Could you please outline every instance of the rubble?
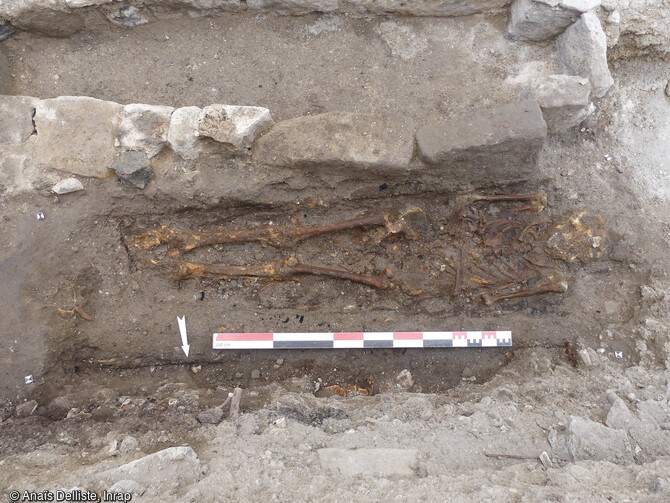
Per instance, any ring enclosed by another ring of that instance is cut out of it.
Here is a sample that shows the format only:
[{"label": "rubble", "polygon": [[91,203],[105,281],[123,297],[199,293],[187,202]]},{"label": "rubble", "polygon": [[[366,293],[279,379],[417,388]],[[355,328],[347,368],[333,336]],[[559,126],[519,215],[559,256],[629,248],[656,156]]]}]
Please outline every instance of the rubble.
[{"label": "rubble", "polygon": [[144,152],[129,151],[122,154],[111,164],[110,168],[115,171],[116,175],[120,178],[140,189],[144,189],[151,180],[153,173],[150,160]]},{"label": "rubble", "polygon": [[608,67],[607,54],[607,41],[599,20],[595,13],[587,12],[557,38],[556,43],[558,54],[558,59],[563,68],[565,73],[589,78],[594,96],[600,98],[605,95],[614,82]]},{"label": "rubble", "polygon": [[416,134],[417,145],[420,158],[431,167],[443,169],[443,175],[454,182],[488,182],[505,183],[527,179],[532,174],[547,134],[547,127],[538,104],[532,100],[525,100],[489,110],[482,110],[466,116],[459,116],[443,122],[427,125],[419,128]]},{"label": "rubble", "polygon": [[259,107],[226,105],[214,104],[203,108],[198,117],[198,132],[200,136],[209,137],[220,143],[222,143],[237,152],[246,152],[257,138],[271,127],[274,122],[268,109]]},{"label": "rubble", "polygon": [[368,474],[380,477],[397,476],[403,476],[408,477],[415,476],[418,465],[418,451],[414,449],[395,449],[373,448],[345,449],[339,448],[322,448],[317,451],[322,469],[334,471],[346,476],[356,477]]},{"label": "rubble", "polygon": [[510,37],[517,39],[540,41],[552,38],[560,34],[583,14],[596,9],[600,4],[600,0],[514,0],[510,8],[509,22],[507,26],[507,32]]},{"label": "rubble", "polygon": [[600,461],[608,461],[621,464],[633,462],[633,452],[627,432],[610,428],[586,418],[571,416],[566,427],[565,436],[565,444],[570,457],[573,462],[585,460]]}]

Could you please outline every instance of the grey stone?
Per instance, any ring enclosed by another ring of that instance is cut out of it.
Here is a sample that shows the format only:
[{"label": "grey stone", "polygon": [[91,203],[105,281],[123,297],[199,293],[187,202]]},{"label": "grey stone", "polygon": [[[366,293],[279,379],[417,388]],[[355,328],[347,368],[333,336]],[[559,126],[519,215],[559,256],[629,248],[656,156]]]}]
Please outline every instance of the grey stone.
[{"label": "grey stone", "polygon": [[114,170],[119,178],[127,181],[139,189],[144,189],[151,180],[153,172],[149,158],[144,152],[129,151],[122,154],[111,164],[110,168]]},{"label": "grey stone", "polygon": [[560,34],[583,14],[596,8],[600,5],[600,0],[515,0],[511,6],[507,32],[510,38],[539,41],[552,38]]},{"label": "grey stone", "polygon": [[32,192],[37,187],[42,187],[48,184],[56,183],[59,179],[55,173],[51,173],[38,169],[33,161],[29,156],[22,154],[7,154],[3,155],[0,151],[0,183],[8,195],[28,192]]},{"label": "grey stone", "polygon": [[256,9],[271,10],[296,14],[302,14],[310,12],[324,12],[322,13],[332,12],[338,9],[339,0],[247,0],[247,4],[249,8]]},{"label": "grey stone", "polygon": [[4,41],[15,33],[15,30],[8,24],[0,24],[0,42]]},{"label": "grey stone", "polygon": [[134,437],[129,435],[125,437],[122,441],[119,446],[119,451],[123,453],[127,453],[135,451],[139,446],[139,441]]},{"label": "grey stone", "polygon": [[127,5],[122,4],[118,5],[114,5],[104,8],[103,11],[110,22],[118,26],[126,28],[133,28],[149,22],[149,19],[145,16],[139,8],[133,5]]},{"label": "grey stone", "polygon": [[415,476],[418,468],[417,449],[366,448],[353,449],[339,448],[322,448],[317,451],[322,468],[340,473],[346,476],[358,477],[362,475],[387,476]]},{"label": "grey stone", "polygon": [[191,447],[181,446],[167,448],[118,467],[107,470],[99,474],[101,479],[116,482],[120,480],[131,479],[141,485],[148,486],[154,485],[158,486],[172,484],[187,485],[194,482],[199,478],[201,467],[200,460]]},{"label": "grey stone", "polygon": [[549,134],[561,134],[585,120],[595,109],[590,100],[591,87],[588,79],[579,76],[553,75],[548,77],[534,80],[522,95],[525,98],[532,98],[536,100],[541,108]]},{"label": "grey stone", "polygon": [[40,166],[88,177],[104,178],[109,176],[109,167],[116,157],[115,138],[123,107],[119,104],[86,97],[63,96],[58,98],[42,100],[37,103],[34,120],[37,132],[37,137],[34,144],[35,162]]},{"label": "grey stone", "polygon": [[663,478],[657,478],[650,484],[649,489],[652,492],[670,492],[670,482]]},{"label": "grey stone", "polygon": [[197,416],[197,420],[202,424],[219,424],[224,416],[224,412],[222,407],[216,407],[200,412]]},{"label": "grey stone", "polygon": [[336,169],[341,170],[352,176],[385,173],[404,173],[409,167],[413,152],[413,124],[407,120],[399,117],[388,117],[365,114],[332,112],[313,116],[306,116],[288,120],[278,123],[255,143],[253,156],[255,161],[262,164],[302,169]]},{"label": "grey stone", "polygon": [[556,43],[558,54],[558,59],[565,72],[571,74],[589,78],[594,96],[603,97],[614,82],[608,67],[606,37],[599,20],[595,13],[587,12],[557,38]]},{"label": "grey stone", "polygon": [[642,455],[656,457],[670,454],[670,435],[666,432],[662,430],[654,416],[642,411],[637,415],[633,414],[628,408],[623,400],[617,398],[612,405],[607,415],[605,423],[612,428],[626,431],[630,437],[643,451]]},{"label": "grey stone", "polygon": [[636,420],[635,416],[630,411],[623,400],[617,397],[613,402],[607,415],[605,422],[605,424],[611,428],[626,430],[628,430]]},{"label": "grey stone", "polygon": [[412,375],[408,369],[403,369],[396,377],[396,381],[399,386],[404,389],[408,390],[414,385],[414,381]]},{"label": "grey stone", "polygon": [[15,145],[19,145],[28,139],[34,132],[33,120],[36,104],[40,101],[36,98],[24,96],[0,96],[0,143],[10,143]]},{"label": "grey stone", "polygon": [[15,413],[18,418],[24,418],[32,415],[37,408],[38,404],[35,400],[31,400],[23,403],[17,406]]},{"label": "grey stone", "polygon": [[122,118],[117,131],[117,136],[120,146],[127,150],[144,151],[150,158],[159,153],[167,141],[171,115],[174,109],[170,107],[139,104],[124,105]]},{"label": "grey stone", "polygon": [[203,108],[198,116],[198,131],[200,136],[209,137],[236,151],[247,151],[258,137],[270,128],[274,122],[268,109],[259,107],[214,104]]},{"label": "grey stone", "polygon": [[109,493],[131,493],[135,495],[140,496],[146,492],[146,489],[135,481],[133,480],[125,479],[117,482],[112,485],[108,490]]},{"label": "grey stone", "polygon": [[34,3],[34,5],[27,9],[21,10],[17,16],[11,19],[11,24],[17,28],[47,36],[56,37],[67,37],[79,31],[84,28],[84,20],[82,16],[71,10],[63,7],[57,2]]},{"label": "grey stone", "polygon": [[484,12],[494,11],[502,8],[509,0],[414,0],[410,1],[404,0],[345,0],[340,3],[355,6],[362,10],[375,14],[386,15],[390,13],[402,15],[427,16],[461,16]]},{"label": "grey stone", "polygon": [[666,96],[670,97],[670,81],[668,81],[667,85],[665,87],[665,91],[664,91]]},{"label": "grey stone", "polygon": [[254,379],[259,379],[260,377],[260,371],[258,370],[253,370],[251,373],[251,378]]},{"label": "grey stone", "polygon": [[198,120],[201,110],[200,108],[191,106],[179,108],[172,113],[168,133],[168,141],[172,150],[185,160],[194,160],[199,156],[202,150],[199,146],[199,131]]},{"label": "grey stone", "polygon": [[52,187],[52,191],[58,195],[62,195],[70,193],[84,190],[83,184],[78,179],[74,178],[68,178],[60,181]]},{"label": "grey stone", "polygon": [[417,145],[420,158],[427,164],[444,170],[444,175],[456,182],[477,183],[487,183],[492,182],[503,183],[527,179],[531,174],[546,138],[547,130],[539,105],[533,100],[524,100],[491,110],[474,112],[466,116],[458,116],[442,122],[422,126],[416,133]]},{"label": "grey stone", "polygon": [[607,461],[619,464],[629,463],[633,461],[633,456],[629,438],[625,431],[609,428],[601,424],[582,417],[570,416],[565,432],[565,443],[570,457],[573,462],[584,460]]}]

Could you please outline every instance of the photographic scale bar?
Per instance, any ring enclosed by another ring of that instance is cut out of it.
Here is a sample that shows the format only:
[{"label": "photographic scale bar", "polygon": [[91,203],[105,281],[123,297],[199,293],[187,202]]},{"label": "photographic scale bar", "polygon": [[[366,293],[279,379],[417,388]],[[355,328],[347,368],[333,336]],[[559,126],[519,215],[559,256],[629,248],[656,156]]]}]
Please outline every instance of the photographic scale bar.
[{"label": "photographic scale bar", "polygon": [[512,346],[512,331],[460,331],[458,332],[354,332],[332,333],[213,333],[212,349],[234,350],[249,349],[329,349],[398,348],[431,348],[508,347]]}]

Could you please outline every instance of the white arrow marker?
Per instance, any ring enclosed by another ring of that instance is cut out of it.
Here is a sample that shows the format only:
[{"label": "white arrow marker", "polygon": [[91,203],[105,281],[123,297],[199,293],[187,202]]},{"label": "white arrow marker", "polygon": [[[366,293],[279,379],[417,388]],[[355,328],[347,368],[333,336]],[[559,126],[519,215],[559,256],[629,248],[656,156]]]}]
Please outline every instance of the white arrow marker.
[{"label": "white arrow marker", "polygon": [[190,347],[188,343],[187,334],[185,323],[185,315],[181,317],[177,317],[182,344],[182,349],[188,358]]}]

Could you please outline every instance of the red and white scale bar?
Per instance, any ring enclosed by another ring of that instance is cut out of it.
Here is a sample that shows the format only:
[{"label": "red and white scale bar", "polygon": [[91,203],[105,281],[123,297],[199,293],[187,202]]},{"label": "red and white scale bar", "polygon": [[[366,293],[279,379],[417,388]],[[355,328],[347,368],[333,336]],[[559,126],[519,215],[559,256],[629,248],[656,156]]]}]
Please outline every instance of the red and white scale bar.
[{"label": "red and white scale bar", "polygon": [[459,332],[367,332],[345,333],[214,333],[212,348],[232,350],[247,349],[273,349],[358,348],[454,348],[477,347],[512,347],[512,331],[461,331]]}]

